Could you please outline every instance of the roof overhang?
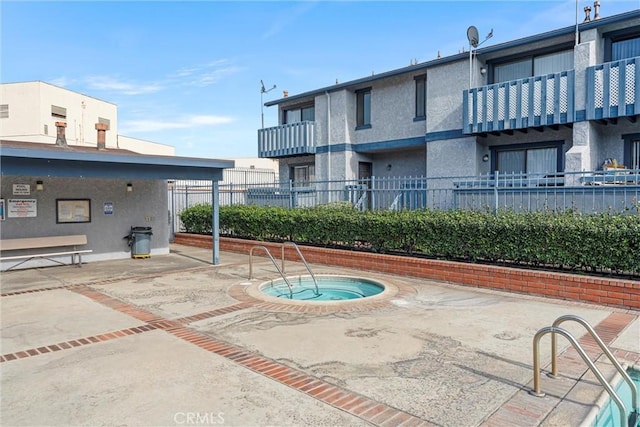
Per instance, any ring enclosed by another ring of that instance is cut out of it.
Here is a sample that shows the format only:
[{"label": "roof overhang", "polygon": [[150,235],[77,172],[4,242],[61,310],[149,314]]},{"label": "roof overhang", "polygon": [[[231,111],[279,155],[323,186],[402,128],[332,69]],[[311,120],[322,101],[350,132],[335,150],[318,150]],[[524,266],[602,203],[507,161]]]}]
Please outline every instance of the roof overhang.
[{"label": "roof overhang", "polygon": [[0,172],[2,176],[40,176],[63,177],[98,178],[163,179],[222,180],[222,169],[234,167],[234,161],[227,160],[131,154],[116,154],[104,153],[97,151],[93,153],[63,150],[40,149],[5,147],[0,148]]}]

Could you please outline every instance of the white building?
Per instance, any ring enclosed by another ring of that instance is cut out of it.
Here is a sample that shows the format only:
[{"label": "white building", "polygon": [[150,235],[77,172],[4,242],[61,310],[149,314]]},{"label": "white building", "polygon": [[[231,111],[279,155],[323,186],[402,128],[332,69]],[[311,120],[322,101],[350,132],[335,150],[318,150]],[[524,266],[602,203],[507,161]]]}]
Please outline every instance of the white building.
[{"label": "white building", "polygon": [[67,146],[96,147],[98,143],[98,134],[96,126],[101,127],[105,130],[105,148],[127,150],[142,154],[171,156],[175,155],[175,147],[123,136],[118,134],[118,110],[115,104],[40,81],[32,82],[0,84],[0,139],[7,141],[27,141],[35,143],[56,144],[59,130],[63,131]]}]

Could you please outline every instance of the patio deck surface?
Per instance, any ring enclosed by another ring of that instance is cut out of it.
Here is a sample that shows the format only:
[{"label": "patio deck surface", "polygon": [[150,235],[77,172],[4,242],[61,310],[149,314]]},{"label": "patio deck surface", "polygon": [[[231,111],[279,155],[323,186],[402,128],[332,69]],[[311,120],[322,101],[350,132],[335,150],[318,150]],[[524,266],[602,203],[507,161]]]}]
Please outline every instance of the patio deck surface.
[{"label": "patio deck surface", "polygon": [[[566,340],[560,338],[559,378],[540,377],[544,399],[528,394],[532,386],[532,340],[535,333],[562,315],[573,314],[587,319],[622,362],[640,365],[640,312],[485,290],[438,282],[312,264],[313,273],[371,277],[388,285],[389,293],[359,302],[314,304],[277,302],[256,292],[258,283],[279,277],[270,259],[253,257],[255,280],[249,281],[249,256],[223,251],[218,267],[210,265],[210,250],[174,245],[170,255],[90,263],[81,268],[66,266],[4,272],[0,275],[1,299],[1,426],[66,425],[174,426],[179,425],[286,426],[416,425],[469,426],[552,426],[581,425],[604,391]],[[579,324],[566,323],[562,327],[573,333],[608,379],[615,372]],[[547,370],[550,362],[550,338],[545,337],[541,346],[541,366]],[[307,274],[302,263],[287,262],[287,275]]]}]

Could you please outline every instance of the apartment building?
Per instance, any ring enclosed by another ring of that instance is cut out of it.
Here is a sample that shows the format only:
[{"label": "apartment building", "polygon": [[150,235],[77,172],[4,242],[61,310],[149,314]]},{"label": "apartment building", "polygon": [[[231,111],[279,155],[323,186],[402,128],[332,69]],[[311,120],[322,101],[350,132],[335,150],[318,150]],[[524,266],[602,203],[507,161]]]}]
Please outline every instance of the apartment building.
[{"label": "apartment building", "polygon": [[634,170],[640,166],[640,10],[602,18],[596,3],[594,16],[577,25],[429,61],[267,102],[265,106],[278,108],[278,126],[258,130],[259,157],[279,159],[280,177],[298,183],[317,180],[346,180],[398,176],[453,177],[494,173],[539,173],[562,177],[562,172],[596,170],[613,161]]}]

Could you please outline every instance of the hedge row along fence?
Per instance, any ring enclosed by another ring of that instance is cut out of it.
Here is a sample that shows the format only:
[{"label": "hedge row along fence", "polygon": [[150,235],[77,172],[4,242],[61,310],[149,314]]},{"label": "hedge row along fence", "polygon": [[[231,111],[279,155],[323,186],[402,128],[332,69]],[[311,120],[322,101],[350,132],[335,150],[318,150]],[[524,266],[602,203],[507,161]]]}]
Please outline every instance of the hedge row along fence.
[{"label": "hedge row along fence", "polygon": [[[627,215],[532,212],[532,213],[418,210],[406,211],[358,211],[348,206],[330,205],[311,208],[287,209],[276,207],[246,206],[226,206],[220,208],[220,229],[223,236],[265,241],[294,241],[298,243],[335,248],[361,249],[377,253],[387,253],[420,256],[459,261],[517,264],[538,267],[588,271],[640,276],[640,215]],[[182,211],[180,217],[187,233],[211,234],[212,206],[198,205]]]}]

